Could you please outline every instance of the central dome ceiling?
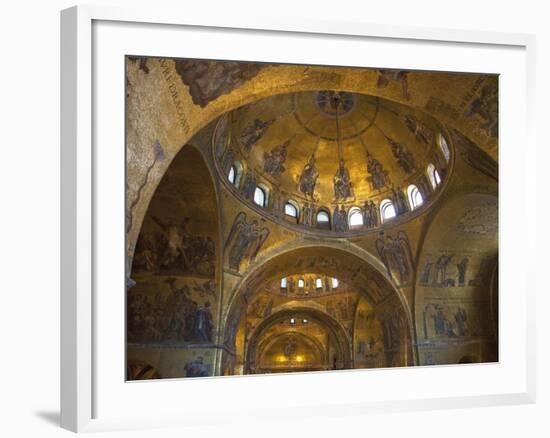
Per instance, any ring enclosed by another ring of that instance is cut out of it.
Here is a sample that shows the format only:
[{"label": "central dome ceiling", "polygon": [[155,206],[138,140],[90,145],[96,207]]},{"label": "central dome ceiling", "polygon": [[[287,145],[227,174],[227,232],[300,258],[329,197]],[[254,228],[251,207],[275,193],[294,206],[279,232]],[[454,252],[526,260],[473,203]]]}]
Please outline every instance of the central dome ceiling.
[{"label": "central dome ceiling", "polygon": [[449,152],[442,126],[433,118],[403,105],[371,96],[340,91],[320,90],[318,91],[276,95],[258,101],[233,111],[225,118],[223,130],[228,144],[222,149],[231,149],[229,154],[222,150],[217,153],[221,170],[227,175],[231,163],[238,162],[243,174],[239,185],[246,185],[245,178],[253,173],[255,185],[262,184],[272,193],[301,206],[306,204],[319,208],[326,208],[330,214],[337,208],[349,209],[354,206],[362,208],[366,202],[374,201],[377,206],[385,199],[394,199],[400,194],[405,194],[411,184],[418,186],[425,200],[431,196],[427,170],[431,164],[438,170],[438,176],[444,176],[450,154],[441,149],[441,141]]}]

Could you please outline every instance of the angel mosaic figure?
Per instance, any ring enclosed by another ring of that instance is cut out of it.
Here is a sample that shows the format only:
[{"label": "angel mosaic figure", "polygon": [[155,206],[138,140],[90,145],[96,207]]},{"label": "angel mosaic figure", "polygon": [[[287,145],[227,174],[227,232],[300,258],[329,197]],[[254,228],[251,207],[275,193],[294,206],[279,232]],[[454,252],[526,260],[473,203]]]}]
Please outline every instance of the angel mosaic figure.
[{"label": "angel mosaic figure", "polygon": [[466,116],[471,117],[477,114],[485,122],[481,127],[488,136],[497,137],[498,135],[498,89],[496,85],[491,84],[483,87],[479,96],[472,101]]},{"label": "angel mosaic figure", "polygon": [[385,240],[381,239],[381,238],[376,241],[376,246],[379,254],[387,270],[388,274],[397,280],[401,284],[407,283],[411,280],[412,272],[412,255],[407,236],[403,231],[400,231],[396,237],[387,236]]},{"label": "angel mosaic figure", "polygon": [[392,82],[400,83],[402,88],[402,97],[409,101],[410,97],[408,90],[408,81],[407,77],[409,72],[405,70],[395,70],[377,69],[378,75],[377,86],[379,88],[385,88]]},{"label": "angel mosaic figure", "polygon": [[246,220],[246,213],[240,212],[235,219],[225,246],[229,249],[229,267],[237,272],[242,261],[246,259],[253,261],[261,247],[269,235],[269,228],[260,226],[257,220],[252,220],[249,224]]}]

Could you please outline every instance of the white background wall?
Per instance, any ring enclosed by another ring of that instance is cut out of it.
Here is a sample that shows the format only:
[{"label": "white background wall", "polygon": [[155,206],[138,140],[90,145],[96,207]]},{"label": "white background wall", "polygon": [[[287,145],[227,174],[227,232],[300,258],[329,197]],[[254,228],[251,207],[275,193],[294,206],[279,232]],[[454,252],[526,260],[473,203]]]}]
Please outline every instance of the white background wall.
[{"label": "white background wall", "polygon": [[[59,10],[73,5],[72,1],[58,0],[47,1],[29,0],[4,2],[1,14],[0,108],[2,116],[0,127],[0,295],[0,434],[7,437],[27,436],[46,437],[70,434],[57,428],[59,396],[59,67]],[[537,169],[540,187],[545,187],[550,146],[542,134],[549,124],[550,32],[545,1],[526,0],[519,2],[464,0],[454,2],[419,0],[361,1],[343,0],[321,1],[273,0],[268,2],[222,1],[204,0],[188,6],[182,1],[127,1],[98,1],[94,3],[170,7],[181,7],[223,11],[229,17],[244,9],[249,13],[268,14],[348,21],[360,20],[368,22],[533,33],[537,33],[537,117],[539,156],[533,166]],[[548,316],[549,300],[545,285],[548,237],[541,233],[547,212],[548,192],[540,190],[538,254],[527,254],[539,267],[538,302],[538,401],[536,405],[354,417],[339,419],[315,419],[305,422],[285,422],[275,425],[232,425],[222,430],[207,426],[201,429],[131,432],[138,436],[210,436],[224,434],[247,436],[322,436],[333,437],[356,436],[458,437],[499,436],[550,436],[550,393],[549,376]],[[130,436],[130,431],[107,436]]]}]

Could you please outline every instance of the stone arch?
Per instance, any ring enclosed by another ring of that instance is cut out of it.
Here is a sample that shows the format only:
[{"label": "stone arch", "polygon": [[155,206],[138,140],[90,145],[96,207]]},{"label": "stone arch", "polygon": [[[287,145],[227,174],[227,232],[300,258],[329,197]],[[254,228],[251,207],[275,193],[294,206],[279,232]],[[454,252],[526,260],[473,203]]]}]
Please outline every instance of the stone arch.
[{"label": "stone arch", "polygon": [[[262,254],[249,266],[236,286],[230,299],[230,304],[222,318],[225,323],[234,305],[248,289],[252,280],[256,278],[258,273],[262,272],[268,264],[277,258],[282,257],[286,257],[295,251],[304,250],[313,251],[317,249],[331,250],[338,251],[365,264],[384,279],[392,287],[392,292],[396,294],[408,317],[412,316],[410,306],[403,292],[395,285],[394,281],[381,261],[375,256],[365,249],[350,242],[343,242],[336,240],[325,241],[321,244],[317,242],[312,242],[305,239],[295,239],[281,247],[277,247]],[[409,318],[409,325],[413,321]]]},{"label": "stone arch", "polygon": [[[319,254],[332,254],[338,257],[344,257],[346,267],[352,270],[352,266],[364,270],[353,278],[352,284],[357,287],[358,291],[364,292],[366,286],[360,282],[368,276],[374,276],[383,281],[388,293],[384,298],[392,297],[395,301],[397,312],[401,314],[406,325],[407,339],[407,360],[413,365],[416,361],[416,355],[414,349],[414,330],[412,322],[412,315],[406,298],[402,290],[396,287],[383,265],[379,260],[367,251],[348,242],[344,243],[337,241],[326,241],[321,244],[308,241],[304,239],[297,239],[281,248],[276,248],[265,253],[251,264],[233,290],[226,306],[226,310],[222,318],[223,337],[224,342],[231,343],[236,333],[237,325],[247,304],[253,295],[256,287],[268,278],[273,278],[275,274],[281,271],[288,275],[300,273],[300,269],[292,269],[289,265],[294,258],[302,255],[319,257]],[[342,270],[335,266],[323,266],[324,273],[337,277],[342,274]],[[283,259],[287,265],[279,264]]]}]

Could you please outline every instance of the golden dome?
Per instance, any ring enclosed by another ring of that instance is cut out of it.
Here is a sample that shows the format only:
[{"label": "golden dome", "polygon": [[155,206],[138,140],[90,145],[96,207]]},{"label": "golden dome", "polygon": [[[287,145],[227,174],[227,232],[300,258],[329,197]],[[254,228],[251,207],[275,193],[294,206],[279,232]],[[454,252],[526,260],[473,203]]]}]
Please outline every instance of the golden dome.
[{"label": "golden dome", "polygon": [[[260,187],[267,193],[263,212],[278,217],[285,217],[285,203],[289,202],[296,207],[297,217],[289,221],[316,228],[315,214],[324,209],[334,221],[332,231],[353,231],[354,227],[350,224],[345,229],[336,227],[336,210],[344,209],[348,218],[353,209],[364,209],[366,202],[373,202],[380,216],[379,206],[386,198],[393,202],[398,216],[416,209],[408,195],[407,188],[413,185],[419,189],[421,204],[433,197],[436,184],[430,184],[429,167],[435,168],[440,179],[445,175],[451,155],[443,127],[432,117],[403,105],[372,96],[341,91],[319,90],[320,91],[274,95],[233,111],[219,121],[214,140],[219,171],[236,193],[254,206],[254,187]],[[384,218],[377,218],[376,225],[356,227],[355,231],[379,227]]]}]

